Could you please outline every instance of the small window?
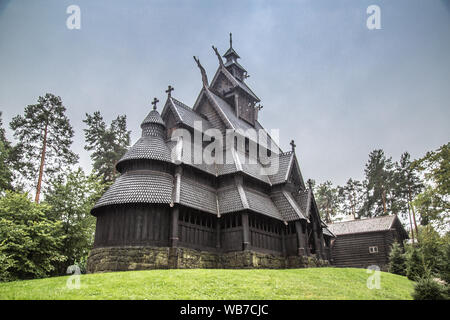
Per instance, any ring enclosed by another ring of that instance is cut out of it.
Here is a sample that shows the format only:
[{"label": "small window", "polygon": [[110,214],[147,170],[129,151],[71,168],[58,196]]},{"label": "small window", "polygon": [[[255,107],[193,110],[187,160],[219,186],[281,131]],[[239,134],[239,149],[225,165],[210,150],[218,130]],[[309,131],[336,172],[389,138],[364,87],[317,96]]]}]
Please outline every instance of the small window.
[{"label": "small window", "polygon": [[376,246],[373,246],[369,247],[369,253],[378,253],[378,247]]}]

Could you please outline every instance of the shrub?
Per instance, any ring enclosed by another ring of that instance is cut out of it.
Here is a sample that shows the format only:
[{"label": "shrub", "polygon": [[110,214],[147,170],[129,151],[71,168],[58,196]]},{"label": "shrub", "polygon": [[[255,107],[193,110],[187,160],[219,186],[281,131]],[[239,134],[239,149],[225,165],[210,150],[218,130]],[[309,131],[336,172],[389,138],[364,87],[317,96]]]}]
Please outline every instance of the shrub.
[{"label": "shrub", "polygon": [[406,274],[406,258],[402,247],[396,242],[394,242],[391,249],[389,256],[389,272],[396,274],[405,276]]},{"label": "shrub", "polygon": [[27,194],[15,193],[7,191],[5,196],[0,198],[0,263],[3,265],[0,270],[1,277],[5,280],[26,279],[44,277],[49,275],[54,269],[54,264],[65,259],[63,256],[58,253],[62,242],[62,237],[58,235],[60,233],[61,223],[52,221],[46,218],[45,212],[49,209],[47,206],[34,203],[28,198]]},{"label": "shrub", "polygon": [[414,291],[412,295],[414,300],[442,300],[446,299],[446,296],[444,287],[430,277],[429,276],[419,279],[414,288]]}]

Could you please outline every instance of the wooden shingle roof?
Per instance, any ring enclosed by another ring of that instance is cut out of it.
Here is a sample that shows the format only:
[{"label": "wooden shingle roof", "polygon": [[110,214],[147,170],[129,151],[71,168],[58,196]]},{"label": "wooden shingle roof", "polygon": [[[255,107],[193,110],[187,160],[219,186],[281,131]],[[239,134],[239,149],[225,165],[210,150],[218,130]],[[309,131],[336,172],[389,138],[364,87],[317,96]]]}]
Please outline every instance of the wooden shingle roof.
[{"label": "wooden shingle roof", "polygon": [[334,234],[338,236],[341,235],[362,233],[371,232],[375,232],[386,231],[390,230],[393,226],[397,218],[398,221],[397,215],[391,215],[385,216],[365,219],[358,219],[349,221],[339,222],[333,223],[328,225],[328,229]]}]

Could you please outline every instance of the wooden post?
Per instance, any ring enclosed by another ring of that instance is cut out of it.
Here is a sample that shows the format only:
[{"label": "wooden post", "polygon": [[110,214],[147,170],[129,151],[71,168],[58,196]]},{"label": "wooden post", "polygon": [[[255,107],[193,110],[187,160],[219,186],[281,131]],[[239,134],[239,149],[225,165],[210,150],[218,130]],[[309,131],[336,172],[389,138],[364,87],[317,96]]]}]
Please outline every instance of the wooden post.
[{"label": "wooden post", "polygon": [[309,255],[309,251],[307,247],[307,243],[305,234],[303,231],[303,229],[300,220],[296,220],[298,221],[295,221],[295,225],[297,237],[297,247],[298,255],[300,256]]},{"label": "wooden post", "polygon": [[313,222],[313,234],[315,243],[315,253],[317,258],[321,259],[322,252],[321,248],[322,249],[319,236],[318,231],[317,225]]},{"label": "wooden post", "polygon": [[286,242],[285,244],[286,239],[285,234],[286,236],[286,228],[283,224],[283,227],[281,229],[281,236],[282,252],[283,256],[285,257],[287,256],[286,247]]},{"label": "wooden post", "polygon": [[325,254],[324,239],[322,228],[320,228],[319,235],[319,239],[320,243],[321,253],[322,259],[327,259],[326,256],[327,258],[326,252]]},{"label": "wooden post", "polygon": [[249,223],[248,217],[248,213],[246,212],[245,212],[241,214],[242,219],[243,237],[243,250],[245,250],[249,249],[250,243]]},{"label": "wooden post", "polygon": [[216,247],[217,249],[221,248],[221,231],[220,222],[220,218],[217,218],[216,221]]},{"label": "wooden post", "polygon": [[172,208],[171,215],[171,236],[170,240],[171,244],[171,247],[177,247],[179,238],[178,237],[178,231],[179,213],[179,209],[178,205],[176,205]]}]

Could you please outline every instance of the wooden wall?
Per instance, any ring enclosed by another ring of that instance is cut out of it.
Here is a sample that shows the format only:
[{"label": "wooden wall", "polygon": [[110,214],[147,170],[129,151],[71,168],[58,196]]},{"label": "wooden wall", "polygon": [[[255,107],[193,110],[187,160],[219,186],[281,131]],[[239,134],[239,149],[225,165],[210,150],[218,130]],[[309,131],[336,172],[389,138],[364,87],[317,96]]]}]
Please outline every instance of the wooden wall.
[{"label": "wooden wall", "polygon": [[170,212],[168,206],[150,206],[134,204],[128,205],[121,205],[105,208],[97,215],[96,230],[95,234],[94,247],[119,246],[139,245],[156,246],[167,246],[169,243],[169,224]]},{"label": "wooden wall", "polygon": [[[106,207],[97,213],[97,223],[95,236],[94,247],[131,246],[170,246],[172,208],[166,205],[152,206],[141,204],[131,204]],[[219,218],[212,214],[185,207],[179,207],[177,238],[177,246],[182,247],[214,252],[224,252],[241,251],[244,247],[244,232],[242,222],[243,212],[226,214]],[[298,241],[294,223],[287,225],[275,219],[249,212],[248,214],[249,240],[248,249],[258,252],[291,255],[298,255]]]},{"label": "wooden wall", "polygon": [[[373,232],[345,235],[338,235],[332,247],[332,254],[333,260],[332,264],[339,267],[358,267],[365,268],[371,265],[377,265],[381,268],[387,265],[390,248],[394,240],[395,235],[395,231],[384,231],[382,232]],[[368,248],[372,246],[378,246],[378,253],[370,253]]]}]

